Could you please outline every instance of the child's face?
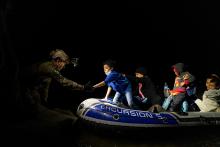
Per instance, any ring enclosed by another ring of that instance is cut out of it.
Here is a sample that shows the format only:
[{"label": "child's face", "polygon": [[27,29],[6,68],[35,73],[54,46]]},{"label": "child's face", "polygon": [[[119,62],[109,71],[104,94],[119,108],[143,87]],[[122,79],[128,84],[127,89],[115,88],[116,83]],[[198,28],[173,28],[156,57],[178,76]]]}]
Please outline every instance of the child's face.
[{"label": "child's face", "polygon": [[105,64],[103,67],[105,74],[106,74],[113,69],[109,66]]},{"label": "child's face", "polygon": [[217,88],[215,83],[210,81],[212,80],[211,79],[207,79],[206,82],[206,84],[207,90],[212,89],[216,89]]},{"label": "child's face", "polygon": [[139,73],[135,73],[135,76],[138,78],[143,78],[145,76],[143,74]]},{"label": "child's face", "polygon": [[178,75],[179,77],[179,73],[180,74],[178,70],[177,70],[174,66],[173,71],[177,77]]}]

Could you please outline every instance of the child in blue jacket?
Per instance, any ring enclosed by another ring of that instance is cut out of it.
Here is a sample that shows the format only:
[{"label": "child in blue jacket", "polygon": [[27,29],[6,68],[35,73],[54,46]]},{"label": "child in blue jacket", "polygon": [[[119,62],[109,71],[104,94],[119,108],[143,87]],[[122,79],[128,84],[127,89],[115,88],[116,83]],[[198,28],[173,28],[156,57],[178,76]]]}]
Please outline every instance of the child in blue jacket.
[{"label": "child in blue jacket", "polygon": [[123,75],[120,73],[114,70],[115,64],[116,62],[113,60],[106,60],[103,64],[103,68],[106,75],[106,76],[105,80],[93,86],[93,88],[96,88],[101,87],[107,85],[108,87],[108,89],[106,93],[105,99],[107,100],[112,90],[116,91],[113,99],[113,103],[117,105],[118,103],[119,105],[119,100],[121,96],[125,96],[129,107],[132,108],[133,106],[132,93],[132,89],[130,81]]}]

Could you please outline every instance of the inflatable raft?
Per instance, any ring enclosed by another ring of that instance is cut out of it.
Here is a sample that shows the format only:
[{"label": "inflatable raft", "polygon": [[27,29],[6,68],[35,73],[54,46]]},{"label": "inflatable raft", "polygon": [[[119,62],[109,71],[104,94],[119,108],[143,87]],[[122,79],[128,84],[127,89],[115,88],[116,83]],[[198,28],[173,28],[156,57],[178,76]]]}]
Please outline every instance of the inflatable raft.
[{"label": "inflatable raft", "polygon": [[137,128],[156,128],[179,127],[202,126],[209,126],[207,125],[215,126],[220,125],[220,113],[216,112],[190,112],[182,114],[179,114],[175,112],[163,112],[155,113],[148,111],[136,110],[120,107],[115,105],[108,101],[101,99],[94,98],[90,98],[85,100],[78,106],[77,113],[80,118],[90,123],[94,123],[98,125],[128,127]]}]

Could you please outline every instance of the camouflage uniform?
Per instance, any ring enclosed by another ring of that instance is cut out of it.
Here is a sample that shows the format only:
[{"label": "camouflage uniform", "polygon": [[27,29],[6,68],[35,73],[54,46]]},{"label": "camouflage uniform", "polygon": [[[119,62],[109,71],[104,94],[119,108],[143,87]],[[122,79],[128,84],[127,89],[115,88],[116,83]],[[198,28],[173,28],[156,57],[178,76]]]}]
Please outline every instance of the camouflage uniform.
[{"label": "camouflage uniform", "polygon": [[28,85],[28,89],[26,89],[26,94],[25,92],[28,101],[27,102],[31,104],[37,104],[35,103],[42,104],[46,104],[47,102],[49,87],[51,83],[52,79],[55,80],[63,86],[68,88],[72,90],[84,90],[84,86],[73,81],[62,76],[58,70],[56,70],[52,63],[52,61],[48,61],[40,64],[33,65],[29,72],[32,73],[24,78],[27,80]]}]

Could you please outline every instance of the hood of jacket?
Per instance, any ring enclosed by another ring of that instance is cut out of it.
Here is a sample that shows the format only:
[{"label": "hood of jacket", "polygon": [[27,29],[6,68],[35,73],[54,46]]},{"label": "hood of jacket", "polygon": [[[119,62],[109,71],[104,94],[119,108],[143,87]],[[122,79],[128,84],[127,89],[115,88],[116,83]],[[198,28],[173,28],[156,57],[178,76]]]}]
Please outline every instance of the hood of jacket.
[{"label": "hood of jacket", "polygon": [[180,74],[185,71],[185,67],[184,63],[177,63],[173,65],[172,68],[175,68]]}]

